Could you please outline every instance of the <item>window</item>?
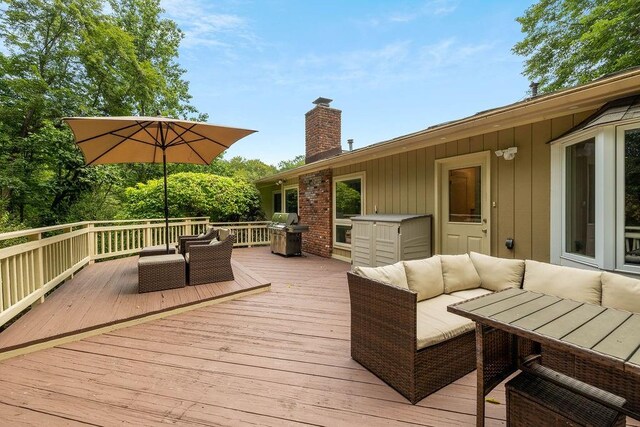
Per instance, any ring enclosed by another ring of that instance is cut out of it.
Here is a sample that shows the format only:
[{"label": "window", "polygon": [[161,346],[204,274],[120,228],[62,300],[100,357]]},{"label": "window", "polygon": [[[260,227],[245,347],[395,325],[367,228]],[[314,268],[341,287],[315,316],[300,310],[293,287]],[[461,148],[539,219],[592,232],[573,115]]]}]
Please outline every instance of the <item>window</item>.
[{"label": "window", "polygon": [[285,202],[284,211],[288,213],[298,213],[298,190],[297,186],[295,187],[285,188],[284,192],[285,196],[284,201]]},{"label": "window", "polygon": [[465,168],[455,169],[449,170],[449,222],[466,222],[481,223],[481,187],[481,166],[474,166]]},{"label": "window", "polygon": [[582,255],[594,258],[595,254],[595,138],[568,146],[565,150],[565,176],[565,208],[566,216],[565,221],[566,227],[565,252]]},{"label": "window", "polygon": [[274,192],[273,193],[273,212],[281,212],[282,210],[282,192],[280,191],[276,191]]},{"label": "window", "polygon": [[351,243],[351,218],[360,215],[364,213],[364,174],[355,174],[346,176],[334,178],[334,186],[333,190],[334,196],[333,200],[334,216],[334,245],[337,247],[349,248]]},{"label": "window", "polygon": [[619,171],[624,175],[620,178],[624,183],[618,204],[623,206],[621,213],[622,219],[620,229],[621,238],[618,243],[620,250],[620,267],[627,266],[628,270],[640,268],[640,128],[633,128],[629,129],[623,128],[618,134],[621,140],[619,146],[622,156],[621,162],[623,166]]},{"label": "window", "polygon": [[551,262],[579,267],[586,266],[607,270],[640,274],[640,124],[637,119],[621,122],[609,123],[578,131],[554,142],[551,149]]}]

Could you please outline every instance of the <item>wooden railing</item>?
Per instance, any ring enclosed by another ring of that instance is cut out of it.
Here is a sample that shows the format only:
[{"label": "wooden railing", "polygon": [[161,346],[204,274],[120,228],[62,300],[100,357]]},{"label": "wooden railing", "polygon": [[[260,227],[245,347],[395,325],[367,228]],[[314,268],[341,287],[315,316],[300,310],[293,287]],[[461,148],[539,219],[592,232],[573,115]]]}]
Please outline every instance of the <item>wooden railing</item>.
[{"label": "wooden railing", "polygon": [[[67,279],[72,278],[77,271],[89,263],[106,258],[136,254],[145,246],[165,244],[165,219],[145,219],[141,220],[102,221],[88,221],[0,234],[0,327],[33,304],[42,302],[48,292]],[[210,224],[208,218],[181,218],[169,220],[169,236],[170,244],[177,242],[179,235],[200,234],[210,225],[221,226],[232,229],[237,237],[235,246],[255,246],[269,244],[268,222],[216,223]]]}]

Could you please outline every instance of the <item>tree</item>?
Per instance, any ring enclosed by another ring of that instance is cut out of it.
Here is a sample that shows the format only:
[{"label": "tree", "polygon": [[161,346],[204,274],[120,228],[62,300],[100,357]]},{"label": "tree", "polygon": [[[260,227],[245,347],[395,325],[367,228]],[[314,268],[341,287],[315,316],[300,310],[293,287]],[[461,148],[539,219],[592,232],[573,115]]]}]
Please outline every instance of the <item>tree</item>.
[{"label": "tree", "polygon": [[305,164],[305,155],[298,155],[293,158],[294,159],[280,161],[277,166],[278,171],[283,171],[295,168],[301,166]]},{"label": "tree", "polygon": [[[168,176],[168,197],[170,216],[175,217],[206,216],[215,221],[244,221],[255,220],[265,218],[260,208],[260,196],[255,186],[245,180],[202,173],[184,172]],[[162,178],[142,183],[125,190],[124,217],[131,218],[156,218],[164,216],[164,190]]]},{"label": "tree", "polygon": [[523,40],[515,44],[512,52],[527,57],[523,74],[532,80],[540,82],[540,90],[544,92],[552,91],[565,87],[585,83],[603,75],[640,65],[640,2],[636,0],[541,0],[525,11],[524,15],[517,19],[525,36]]}]

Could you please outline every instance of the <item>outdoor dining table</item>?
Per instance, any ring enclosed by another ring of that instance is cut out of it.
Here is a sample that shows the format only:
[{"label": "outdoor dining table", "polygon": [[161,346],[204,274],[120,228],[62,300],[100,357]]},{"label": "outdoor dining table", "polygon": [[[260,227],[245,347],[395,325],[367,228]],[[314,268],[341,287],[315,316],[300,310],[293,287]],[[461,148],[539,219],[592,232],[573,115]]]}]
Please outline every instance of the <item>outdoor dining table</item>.
[{"label": "outdoor dining table", "polygon": [[616,409],[635,419],[640,419],[640,315],[629,312],[571,300],[520,289],[509,289],[448,306],[448,311],[476,321],[477,387],[477,426],[484,426],[485,396],[496,386],[518,369],[525,369],[533,354],[543,352],[546,347],[592,367],[589,371],[597,374],[582,375],[579,380],[620,397],[621,405]]}]

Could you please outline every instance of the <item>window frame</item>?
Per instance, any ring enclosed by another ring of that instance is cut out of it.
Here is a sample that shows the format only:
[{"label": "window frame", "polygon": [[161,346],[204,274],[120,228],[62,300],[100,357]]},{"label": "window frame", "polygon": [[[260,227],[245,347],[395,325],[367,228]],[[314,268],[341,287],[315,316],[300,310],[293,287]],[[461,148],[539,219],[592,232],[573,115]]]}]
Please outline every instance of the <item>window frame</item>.
[{"label": "window frame", "polygon": [[337,233],[337,226],[341,225],[344,226],[351,226],[352,222],[350,219],[336,218],[337,209],[336,200],[336,186],[338,182],[359,179],[361,180],[361,204],[360,215],[365,215],[366,209],[366,172],[357,172],[333,177],[332,182],[332,239],[333,247],[340,249],[351,250],[351,244],[344,243],[336,241]]},{"label": "window frame", "polygon": [[297,194],[297,200],[296,211],[295,213],[299,215],[300,200],[299,197],[299,185],[297,184],[290,184],[292,185],[287,185],[283,187],[282,192],[282,212],[286,212],[286,207],[287,203],[286,199],[287,191],[294,190]]},{"label": "window frame", "polygon": [[616,270],[631,273],[640,274],[640,265],[626,264],[625,259],[624,247],[625,243],[625,146],[625,131],[632,130],[636,130],[640,131],[640,121],[633,122],[616,126],[616,205],[616,246],[615,250],[616,256]]},{"label": "window frame", "polygon": [[[576,267],[615,271],[623,273],[640,274],[640,267],[624,263],[624,131],[632,129],[640,129],[640,120],[634,119],[607,124],[570,134],[551,143],[550,246],[550,258],[552,263]],[[566,252],[567,225],[566,220],[566,148],[591,138],[595,138],[595,222],[595,258]]]},{"label": "window frame", "polygon": [[[282,212],[283,197],[283,193],[281,189],[277,189],[277,190],[272,191],[272,197],[271,201],[272,205],[273,213],[280,212]],[[275,199],[277,194],[280,194],[281,198],[280,199],[281,202],[279,207],[276,206]]]}]

